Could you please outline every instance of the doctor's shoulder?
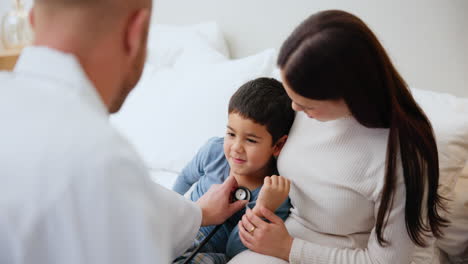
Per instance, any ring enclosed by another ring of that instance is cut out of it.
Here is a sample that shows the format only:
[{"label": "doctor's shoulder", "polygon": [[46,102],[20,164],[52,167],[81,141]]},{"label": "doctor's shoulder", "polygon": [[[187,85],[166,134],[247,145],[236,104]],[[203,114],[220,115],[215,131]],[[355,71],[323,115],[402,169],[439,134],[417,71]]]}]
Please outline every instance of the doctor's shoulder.
[{"label": "doctor's shoulder", "polygon": [[9,77],[11,74],[10,72],[0,70],[0,80],[2,80],[2,81]]},{"label": "doctor's shoulder", "polygon": [[149,177],[148,171],[142,159],[134,148],[125,137],[121,135],[118,131],[107,122],[94,122],[93,127],[81,135],[81,144],[76,154],[76,159],[81,161],[83,172],[91,177],[96,177],[110,180],[119,177],[133,177],[140,178]]},{"label": "doctor's shoulder", "polygon": [[0,86],[2,90],[6,88],[13,88],[13,86],[16,86],[15,79],[15,75],[13,72],[5,71],[0,70],[0,82],[1,86]]}]

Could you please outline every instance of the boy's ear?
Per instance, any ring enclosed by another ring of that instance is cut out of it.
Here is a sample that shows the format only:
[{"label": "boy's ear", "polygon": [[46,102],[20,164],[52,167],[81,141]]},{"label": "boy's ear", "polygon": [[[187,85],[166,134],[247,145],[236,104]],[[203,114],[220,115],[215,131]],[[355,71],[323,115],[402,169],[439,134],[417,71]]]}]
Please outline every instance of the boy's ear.
[{"label": "boy's ear", "polygon": [[278,157],[288,137],[289,136],[285,135],[278,139],[273,148],[273,156]]}]

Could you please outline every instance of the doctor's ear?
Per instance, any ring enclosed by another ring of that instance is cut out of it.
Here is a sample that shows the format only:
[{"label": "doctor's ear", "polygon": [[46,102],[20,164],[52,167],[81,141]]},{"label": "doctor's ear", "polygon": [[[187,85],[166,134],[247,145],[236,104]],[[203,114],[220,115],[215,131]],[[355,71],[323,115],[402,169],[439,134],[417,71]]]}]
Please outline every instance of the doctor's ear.
[{"label": "doctor's ear", "polygon": [[132,58],[137,57],[142,46],[146,47],[146,43],[148,35],[150,19],[151,15],[150,10],[146,8],[135,11],[130,17],[129,16],[125,33],[125,44],[124,42],[126,55]]},{"label": "doctor's ear", "polygon": [[289,136],[285,135],[278,139],[273,148],[274,148],[273,152],[273,156],[278,157],[281,151],[285,144],[288,137]]}]

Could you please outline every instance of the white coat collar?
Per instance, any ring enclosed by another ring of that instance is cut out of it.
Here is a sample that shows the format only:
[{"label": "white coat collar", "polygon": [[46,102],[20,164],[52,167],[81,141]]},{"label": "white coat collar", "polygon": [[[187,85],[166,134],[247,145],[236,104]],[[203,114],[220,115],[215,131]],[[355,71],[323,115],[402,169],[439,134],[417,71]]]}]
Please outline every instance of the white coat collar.
[{"label": "white coat collar", "polygon": [[24,74],[32,78],[46,79],[57,83],[64,89],[70,89],[85,100],[101,114],[109,115],[108,111],[106,107],[91,81],[88,78],[77,59],[74,55],[66,53],[46,47],[32,46],[23,50],[14,70],[14,74]]}]

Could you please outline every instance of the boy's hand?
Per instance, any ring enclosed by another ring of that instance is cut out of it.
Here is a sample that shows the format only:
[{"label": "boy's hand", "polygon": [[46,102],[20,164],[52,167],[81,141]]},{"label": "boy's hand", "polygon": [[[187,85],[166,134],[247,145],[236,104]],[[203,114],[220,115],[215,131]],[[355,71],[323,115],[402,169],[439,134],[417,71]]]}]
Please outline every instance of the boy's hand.
[{"label": "boy's hand", "polygon": [[260,191],[260,193],[253,211],[257,216],[262,216],[258,208],[262,206],[266,208],[272,212],[275,212],[278,207],[285,201],[289,194],[290,188],[290,181],[282,176],[272,175],[274,176],[268,176],[264,178],[264,183]]}]

